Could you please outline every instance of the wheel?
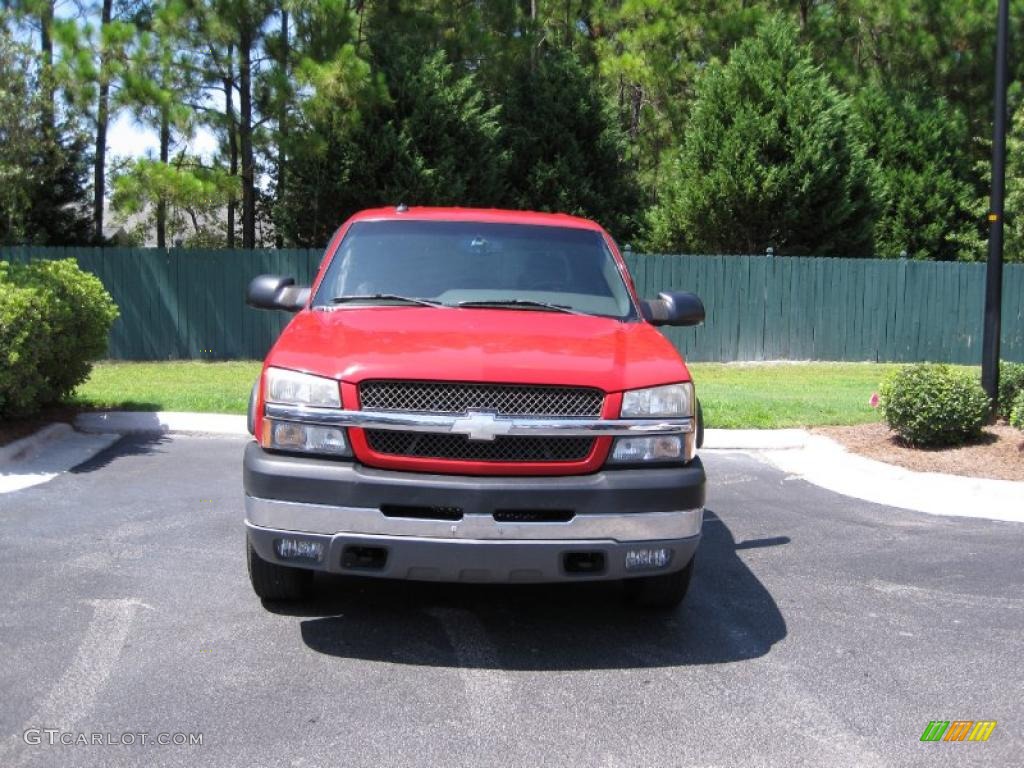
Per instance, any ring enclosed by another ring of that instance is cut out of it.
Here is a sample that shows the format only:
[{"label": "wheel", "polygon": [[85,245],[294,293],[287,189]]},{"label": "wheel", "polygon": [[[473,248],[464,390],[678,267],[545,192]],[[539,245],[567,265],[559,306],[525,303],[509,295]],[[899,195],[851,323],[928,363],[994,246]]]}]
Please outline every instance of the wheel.
[{"label": "wheel", "polygon": [[685,598],[694,568],[694,559],[692,558],[683,570],[661,575],[627,579],[623,582],[625,598],[628,603],[637,607],[660,610],[669,610],[679,605]]},{"label": "wheel", "polygon": [[248,571],[253,590],[260,598],[268,600],[300,600],[308,594],[314,573],[309,570],[283,566],[263,560],[255,551],[251,542],[246,541]]}]

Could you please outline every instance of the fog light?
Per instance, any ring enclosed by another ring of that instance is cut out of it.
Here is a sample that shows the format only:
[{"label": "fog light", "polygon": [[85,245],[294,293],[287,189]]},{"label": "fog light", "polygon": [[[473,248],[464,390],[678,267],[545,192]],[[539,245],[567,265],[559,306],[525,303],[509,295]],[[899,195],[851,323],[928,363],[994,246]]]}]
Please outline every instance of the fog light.
[{"label": "fog light", "polygon": [[276,539],[274,543],[275,551],[279,558],[287,560],[303,560],[315,562],[320,562],[323,557],[323,546],[322,542],[300,539]]},{"label": "fog light", "polygon": [[670,548],[654,548],[652,549],[635,549],[627,550],[625,557],[625,566],[627,570],[661,569],[666,567],[671,563],[673,552]]}]

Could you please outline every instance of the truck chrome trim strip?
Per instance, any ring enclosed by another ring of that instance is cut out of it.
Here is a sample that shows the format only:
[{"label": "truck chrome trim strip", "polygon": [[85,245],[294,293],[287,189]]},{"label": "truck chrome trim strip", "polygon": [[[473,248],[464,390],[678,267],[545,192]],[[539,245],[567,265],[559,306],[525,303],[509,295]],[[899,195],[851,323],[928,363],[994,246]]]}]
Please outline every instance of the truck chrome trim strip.
[{"label": "truck chrome trim strip", "polygon": [[562,436],[566,437],[643,436],[685,434],[694,432],[693,418],[649,419],[537,418],[519,417],[502,417],[486,411],[471,411],[467,414],[451,415],[390,412],[384,411],[353,411],[330,408],[267,403],[264,408],[266,417],[311,424],[372,429],[462,434],[473,440],[492,440],[499,436]]},{"label": "truck chrome trim strip", "polygon": [[577,514],[567,522],[497,522],[491,514],[466,514],[459,521],[390,517],[375,508],[335,506],[264,499],[245,495],[246,520],[255,525],[297,532],[321,534],[355,533],[367,535],[407,536],[449,539],[527,541],[564,540],[614,540],[622,543],[686,538],[698,535],[702,528],[703,508],[663,512],[644,512],[621,514]]}]

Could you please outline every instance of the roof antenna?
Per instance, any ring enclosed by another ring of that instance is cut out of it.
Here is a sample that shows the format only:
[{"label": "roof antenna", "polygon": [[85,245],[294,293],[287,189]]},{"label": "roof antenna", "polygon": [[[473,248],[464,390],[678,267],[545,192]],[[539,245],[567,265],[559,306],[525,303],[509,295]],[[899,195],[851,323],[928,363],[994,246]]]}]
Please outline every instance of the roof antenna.
[{"label": "roof antenna", "polygon": [[403,213],[408,212],[409,206],[405,203],[399,203],[396,207],[396,213]]}]

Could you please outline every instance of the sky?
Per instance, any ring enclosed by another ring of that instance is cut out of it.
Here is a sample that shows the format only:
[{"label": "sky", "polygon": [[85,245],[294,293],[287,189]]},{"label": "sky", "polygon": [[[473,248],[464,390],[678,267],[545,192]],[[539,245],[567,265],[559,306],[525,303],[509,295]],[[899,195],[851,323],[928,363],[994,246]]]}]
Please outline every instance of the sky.
[{"label": "sky", "polygon": [[[143,157],[149,155],[156,157],[159,152],[159,138],[157,132],[137,124],[129,113],[121,112],[115,118],[108,130],[108,150],[112,156],[123,158]],[[206,128],[200,128],[190,142],[188,149],[191,154],[197,154],[208,160],[215,154],[218,148],[217,140],[214,134]]]},{"label": "sky", "polygon": [[[108,129],[108,152],[112,158],[130,158],[150,156],[157,156],[159,152],[159,138],[157,132],[137,124],[129,113],[123,111],[115,115]],[[218,149],[217,138],[208,128],[201,127],[189,143],[187,148],[190,154],[196,154],[209,161]],[[57,0],[55,8],[57,18],[70,18],[81,13],[81,8],[78,3],[65,0]],[[35,46],[35,31],[23,26],[14,28],[15,38]],[[172,149],[178,151],[184,147],[177,146]]]}]

